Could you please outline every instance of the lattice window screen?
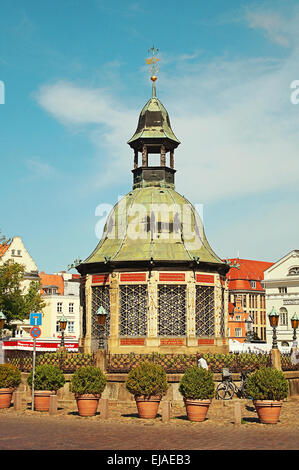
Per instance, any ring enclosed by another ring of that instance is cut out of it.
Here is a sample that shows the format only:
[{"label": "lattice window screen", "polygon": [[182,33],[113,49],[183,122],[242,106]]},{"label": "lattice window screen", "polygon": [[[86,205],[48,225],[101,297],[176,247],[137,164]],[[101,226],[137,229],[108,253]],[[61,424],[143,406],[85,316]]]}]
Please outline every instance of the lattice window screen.
[{"label": "lattice window screen", "polygon": [[158,285],[158,332],[159,336],[182,336],[186,335],[186,285]]},{"label": "lattice window screen", "polygon": [[206,286],[196,286],[196,315],[195,319],[196,323],[196,336],[214,336],[215,330],[214,305],[214,287]]},{"label": "lattice window screen", "polygon": [[[102,338],[108,338],[110,331],[110,299],[109,286],[93,286],[92,289],[92,337],[97,339]],[[104,307],[107,313],[107,316],[105,325],[98,325],[97,320],[97,315],[96,313],[100,306]]]},{"label": "lattice window screen", "polygon": [[147,285],[120,285],[120,336],[146,336],[147,328],[147,314],[148,300]]}]

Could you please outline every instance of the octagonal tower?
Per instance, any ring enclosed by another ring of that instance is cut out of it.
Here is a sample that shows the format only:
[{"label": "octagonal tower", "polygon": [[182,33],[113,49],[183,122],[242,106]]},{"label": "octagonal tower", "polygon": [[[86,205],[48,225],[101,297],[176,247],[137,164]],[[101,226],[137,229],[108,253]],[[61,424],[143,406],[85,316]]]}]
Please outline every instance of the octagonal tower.
[{"label": "octagonal tower", "polygon": [[[135,352],[194,353],[198,351],[228,352],[227,326],[228,298],[225,276],[230,267],[213,252],[206,238],[202,221],[194,206],[184,197],[175,191],[174,151],[180,143],[172,130],[168,113],[156,94],[155,77],[152,77],[152,96],[141,111],[136,131],[128,143],[134,151],[133,189],[116,204],[107,218],[102,238],[90,256],[76,268],[82,276],[82,287],[81,292],[83,309],[81,345],[87,353],[104,347],[110,354]],[[105,326],[97,325],[97,312],[103,306],[108,314]],[[150,166],[151,154],[160,154],[160,165]]]}]

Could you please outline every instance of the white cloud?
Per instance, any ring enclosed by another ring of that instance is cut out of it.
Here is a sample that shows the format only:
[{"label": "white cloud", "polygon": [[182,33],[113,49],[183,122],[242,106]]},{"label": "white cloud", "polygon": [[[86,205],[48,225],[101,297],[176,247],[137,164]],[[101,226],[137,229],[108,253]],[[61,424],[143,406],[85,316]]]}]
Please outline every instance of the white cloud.
[{"label": "white cloud", "polygon": [[[175,158],[177,173],[177,189],[196,203],[216,202],[225,199],[298,186],[299,164],[298,154],[299,142],[299,106],[290,103],[291,90],[290,85],[292,81],[299,78],[298,66],[299,48],[293,45],[286,58],[276,60],[264,58],[242,59],[215,58],[209,63],[185,61],[184,69],[165,77],[162,72],[157,85],[158,95],[169,112],[173,130],[182,143],[176,151]],[[95,162],[95,172],[86,183],[87,187],[104,189],[107,185],[117,187],[123,180],[124,172],[129,172],[133,163],[133,155],[126,143],[136,129],[139,113],[144,103],[140,103],[139,110],[127,105],[125,97],[121,99],[114,96],[113,90],[80,86],[74,83],[62,81],[39,88],[36,99],[42,107],[60,122],[70,128],[86,132],[94,144],[98,155],[98,168]],[[247,14],[250,26],[262,28],[277,42],[284,42],[276,34],[285,33],[285,24],[280,17],[255,11]],[[298,14],[289,22],[288,39],[296,29],[294,25],[298,23],[299,15]]]},{"label": "white cloud", "polygon": [[47,163],[48,162],[41,161],[38,159],[28,159],[25,163],[30,172],[30,177],[37,178],[47,178],[52,177],[56,175],[56,171],[54,167]]}]

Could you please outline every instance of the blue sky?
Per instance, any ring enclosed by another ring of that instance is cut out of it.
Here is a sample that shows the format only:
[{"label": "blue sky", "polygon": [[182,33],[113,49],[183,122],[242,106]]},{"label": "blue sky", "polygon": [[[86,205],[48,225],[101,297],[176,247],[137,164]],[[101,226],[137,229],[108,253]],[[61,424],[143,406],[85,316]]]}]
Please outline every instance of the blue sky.
[{"label": "blue sky", "polygon": [[132,152],[126,143],[135,131],[139,113],[152,91],[145,63],[148,50],[153,44],[160,49],[161,66],[157,86],[158,96],[168,110],[174,132],[182,143],[176,153],[176,189],[194,203],[204,205],[204,224],[209,243],[220,257],[235,257],[275,261],[293,249],[298,249],[299,106],[290,102],[292,80],[299,80],[299,7],[296,1],[209,1],[117,1],[95,0],[10,1],[2,0],[0,19],[0,79],[5,85],[5,104],[0,106],[1,199],[0,228],[7,236],[20,235],[41,271],[52,272],[62,270],[77,257],[85,259],[99,242],[94,230],[99,219],[95,209],[102,203],[113,204],[131,189]]}]

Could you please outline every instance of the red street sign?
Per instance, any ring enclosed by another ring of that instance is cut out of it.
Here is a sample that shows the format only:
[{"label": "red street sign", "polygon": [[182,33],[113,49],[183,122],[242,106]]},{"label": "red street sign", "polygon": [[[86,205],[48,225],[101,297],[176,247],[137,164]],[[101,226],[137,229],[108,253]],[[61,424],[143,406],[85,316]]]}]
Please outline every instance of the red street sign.
[{"label": "red street sign", "polygon": [[31,337],[36,338],[38,338],[41,334],[41,329],[37,326],[35,326],[30,329],[30,333]]}]

